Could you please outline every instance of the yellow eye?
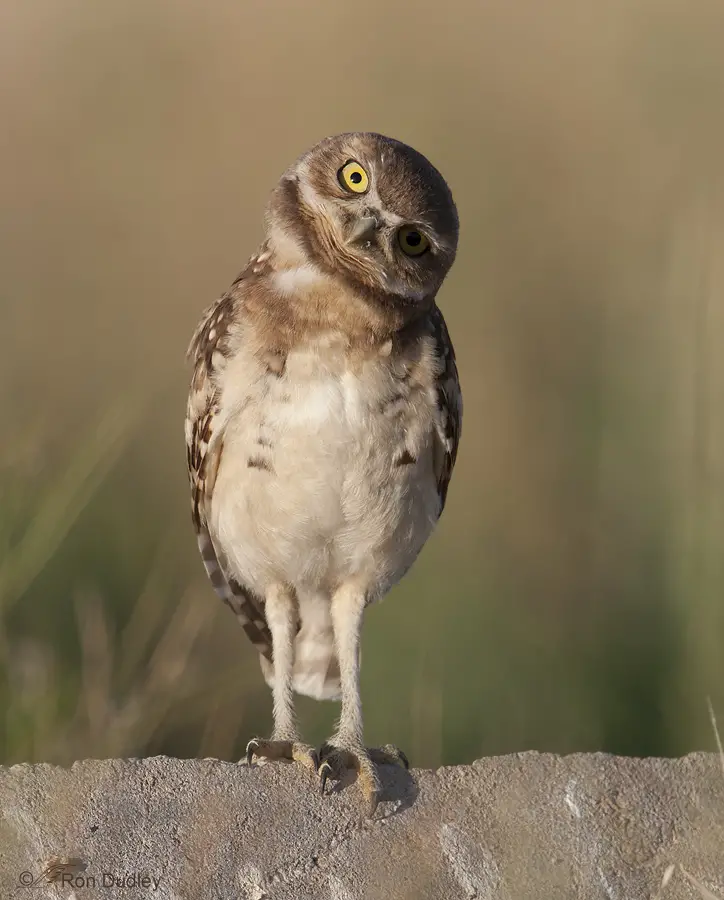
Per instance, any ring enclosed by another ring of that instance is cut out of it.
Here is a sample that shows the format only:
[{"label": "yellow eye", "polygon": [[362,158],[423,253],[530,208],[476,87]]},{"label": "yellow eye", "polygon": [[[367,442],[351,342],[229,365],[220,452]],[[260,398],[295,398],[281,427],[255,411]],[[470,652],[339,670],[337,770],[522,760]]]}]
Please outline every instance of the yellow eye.
[{"label": "yellow eye", "polygon": [[411,226],[404,226],[398,232],[398,241],[401,248],[404,253],[409,256],[420,256],[428,250],[430,245],[428,239],[417,229]]},{"label": "yellow eye", "polygon": [[369,179],[367,174],[363,167],[358,163],[354,161],[349,161],[338,171],[338,179],[343,188],[354,193],[361,194],[367,191],[369,184]]}]

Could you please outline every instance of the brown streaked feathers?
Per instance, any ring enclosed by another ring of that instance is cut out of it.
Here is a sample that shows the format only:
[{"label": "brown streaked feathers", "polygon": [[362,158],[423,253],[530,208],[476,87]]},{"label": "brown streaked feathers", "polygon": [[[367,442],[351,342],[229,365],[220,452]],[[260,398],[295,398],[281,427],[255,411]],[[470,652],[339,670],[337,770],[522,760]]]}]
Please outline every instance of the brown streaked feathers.
[{"label": "brown streaked feathers", "polygon": [[202,560],[213,588],[217,594],[234,612],[248,637],[262,656],[271,661],[272,639],[265,617],[262,599],[234,578],[225,564],[224,555],[214,544],[208,529],[207,516],[207,503],[212,494],[219,465],[223,452],[223,433],[214,427],[219,413],[219,391],[214,383],[225,362],[235,302],[230,294],[226,294],[207,308],[192,338],[186,357],[194,362],[192,385],[187,406],[186,428],[187,458],[192,500],[192,519]]}]

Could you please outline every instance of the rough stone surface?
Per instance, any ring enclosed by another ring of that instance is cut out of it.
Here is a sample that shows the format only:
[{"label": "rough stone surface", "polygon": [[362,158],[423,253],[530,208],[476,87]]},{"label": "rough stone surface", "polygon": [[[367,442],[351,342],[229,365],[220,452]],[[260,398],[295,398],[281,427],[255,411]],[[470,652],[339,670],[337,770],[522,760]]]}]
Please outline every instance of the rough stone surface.
[{"label": "rough stone surface", "polygon": [[[141,759],[78,762],[68,769],[45,765],[0,767],[0,898],[17,898],[214,898],[222,900],[338,900],[476,898],[483,900],[555,900],[560,897],[608,900],[673,900],[706,896],[703,889],[724,900],[724,777],[718,757],[698,753],[678,760],[617,758],[601,754],[562,757],[529,753],[481,760],[470,766],[411,772],[384,769],[385,798],[373,819],[361,817],[361,798],[354,783],[323,799],[311,774],[284,763],[253,767],[214,760]],[[48,884],[41,873],[54,856],[67,865],[66,885]],[[147,885],[134,887],[132,877],[147,877]],[[107,885],[110,877],[127,879],[124,885]],[[702,885],[697,888],[681,867]],[[22,885],[40,877],[33,888]]]}]

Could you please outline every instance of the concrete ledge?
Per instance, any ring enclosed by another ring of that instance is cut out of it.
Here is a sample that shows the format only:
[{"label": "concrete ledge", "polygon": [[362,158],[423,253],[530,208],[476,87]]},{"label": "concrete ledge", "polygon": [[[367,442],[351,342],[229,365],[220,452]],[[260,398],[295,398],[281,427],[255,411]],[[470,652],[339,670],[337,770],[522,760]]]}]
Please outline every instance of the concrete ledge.
[{"label": "concrete ledge", "polygon": [[[322,799],[310,774],[286,764],[252,767],[213,760],[180,760],[162,757],[139,760],[80,761],[68,769],[47,765],[0,767],[0,895],[4,898],[143,898],[247,900],[345,900],[475,898],[506,900],[577,898],[608,900],[655,900],[668,866],[678,865],[660,897],[664,900],[702,897],[679,868],[681,864],[710,891],[724,900],[724,778],[718,757],[698,753],[678,760],[617,758],[601,754],[564,756],[529,753],[481,760],[470,766],[408,773],[384,770],[386,797],[373,820],[360,818],[360,797],[354,785]],[[55,875],[66,884],[50,884],[41,874],[55,856]]]}]

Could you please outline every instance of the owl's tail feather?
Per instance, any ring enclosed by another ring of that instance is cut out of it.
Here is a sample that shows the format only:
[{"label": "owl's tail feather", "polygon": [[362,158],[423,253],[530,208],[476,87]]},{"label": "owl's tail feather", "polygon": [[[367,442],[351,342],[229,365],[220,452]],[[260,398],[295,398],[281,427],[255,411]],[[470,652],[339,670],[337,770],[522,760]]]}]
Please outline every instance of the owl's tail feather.
[{"label": "owl's tail feather", "polygon": [[[293,686],[294,692],[320,700],[338,700],[341,694],[340,672],[331,628],[320,629],[303,623],[295,639],[295,658],[293,674]],[[264,656],[260,656],[261,669],[267,683],[271,688],[274,682],[273,663]]]}]

